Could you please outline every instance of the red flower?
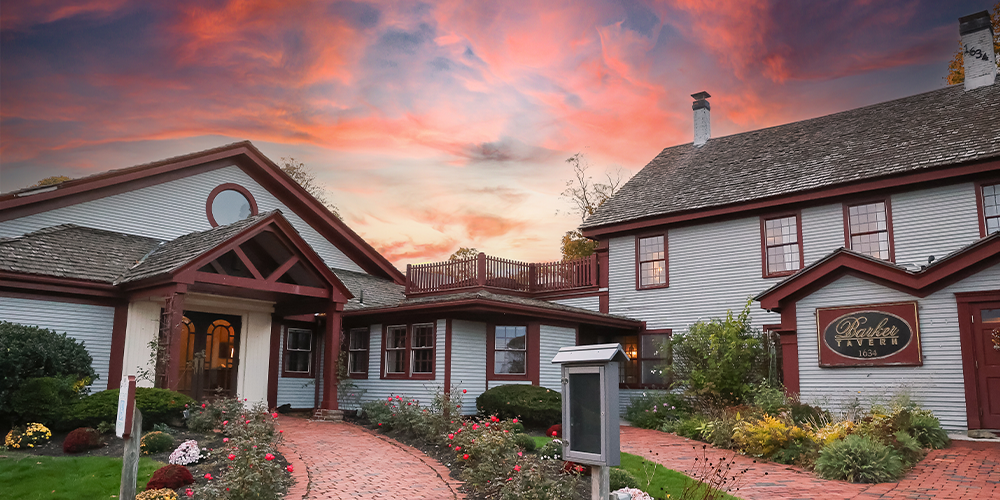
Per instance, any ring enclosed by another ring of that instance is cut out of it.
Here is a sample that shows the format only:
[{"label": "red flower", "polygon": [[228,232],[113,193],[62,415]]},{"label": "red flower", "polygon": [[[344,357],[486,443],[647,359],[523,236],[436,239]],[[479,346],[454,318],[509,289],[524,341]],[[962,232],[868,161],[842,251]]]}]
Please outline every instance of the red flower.
[{"label": "red flower", "polygon": [[228,457],[229,460],[233,460],[237,457],[233,454],[229,454]]},{"label": "red flower", "polygon": [[227,425],[228,424],[228,420],[227,420],[223,422],[223,425]]},{"label": "red flower", "polygon": [[472,429],[474,430],[478,429],[478,424],[473,424]]},{"label": "red flower", "polygon": [[204,404],[201,404],[202,409],[203,408],[206,408],[206,404],[202,403]]},{"label": "red flower", "polygon": [[514,470],[519,472],[521,469],[520,465],[515,465]]},{"label": "red flower", "polygon": [[189,488],[188,487],[185,491],[186,496],[191,497],[193,496],[193,491]]},{"label": "red flower", "polygon": [[279,417],[277,412],[273,412],[275,413],[272,413],[272,417],[275,418]]},{"label": "red flower", "polygon": [[275,456],[273,454],[269,453],[268,452],[265,456],[265,460],[269,461],[274,460]]},{"label": "red flower", "polygon": [[283,430],[280,430],[277,432],[282,433],[283,433]]},{"label": "red flower", "polygon": [[469,455],[467,454],[463,454],[463,458],[464,460],[468,460],[469,459]]},{"label": "red flower", "polygon": [[448,439],[450,440],[454,439],[454,434],[448,434]]},{"label": "red flower", "polygon": [[211,474],[210,473],[206,473],[204,477],[208,480],[212,480],[213,478]]},{"label": "red flower", "polygon": [[288,465],[286,468],[290,473],[293,472],[293,467],[292,465]]},{"label": "red flower", "polygon": [[230,440],[229,439],[228,437],[224,438],[223,437],[223,442],[226,443]]},{"label": "red flower", "polygon": [[464,389],[462,390],[463,394],[467,393],[467,391],[468,390]]},{"label": "red flower", "polygon": [[459,451],[461,450],[461,446],[456,446],[455,449],[455,451]]},{"label": "red flower", "polygon": [[514,424],[518,423],[518,419],[516,418],[515,417],[512,421],[514,422],[512,423],[516,423]]},{"label": "red flower", "polygon": [[524,456],[523,455],[523,452],[520,452],[520,451],[516,454],[520,457]]}]

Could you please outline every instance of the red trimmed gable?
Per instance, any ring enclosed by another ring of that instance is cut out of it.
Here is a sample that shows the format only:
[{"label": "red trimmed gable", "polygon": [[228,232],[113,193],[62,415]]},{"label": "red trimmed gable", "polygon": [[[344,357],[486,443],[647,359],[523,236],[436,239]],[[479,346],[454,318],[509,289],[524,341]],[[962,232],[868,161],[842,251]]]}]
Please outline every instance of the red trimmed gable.
[{"label": "red trimmed gable", "polygon": [[224,146],[127,168],[109,171],[44,187],[21,190],[0,195],[0,222],[121,193],[232,165],[236,165],[333,244],[367,273],[389,279],[400,284],[405,284],[405,277],[386,259],[262,153],[248,140]]}]

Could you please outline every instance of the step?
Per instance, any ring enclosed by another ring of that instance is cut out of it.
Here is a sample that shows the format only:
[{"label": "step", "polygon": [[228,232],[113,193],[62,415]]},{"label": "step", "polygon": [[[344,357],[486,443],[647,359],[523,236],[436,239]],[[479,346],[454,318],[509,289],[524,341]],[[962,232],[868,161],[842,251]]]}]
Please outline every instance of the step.
[{"label": "step", "polygon": [[336,421],[343,421],[343,411],[339,410],[319,409],[315,409],[313,416],[313,420]]}]

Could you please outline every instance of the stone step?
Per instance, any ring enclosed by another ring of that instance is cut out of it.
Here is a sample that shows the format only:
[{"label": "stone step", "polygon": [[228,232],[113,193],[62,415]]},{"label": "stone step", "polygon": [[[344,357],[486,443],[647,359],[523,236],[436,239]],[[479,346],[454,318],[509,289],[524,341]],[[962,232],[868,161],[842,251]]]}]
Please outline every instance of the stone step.
[{"label": "stone step", "polygon": [[313,416],[313,420],[336,421],[343,421],[343,411],[339,410],[315,409]]}]

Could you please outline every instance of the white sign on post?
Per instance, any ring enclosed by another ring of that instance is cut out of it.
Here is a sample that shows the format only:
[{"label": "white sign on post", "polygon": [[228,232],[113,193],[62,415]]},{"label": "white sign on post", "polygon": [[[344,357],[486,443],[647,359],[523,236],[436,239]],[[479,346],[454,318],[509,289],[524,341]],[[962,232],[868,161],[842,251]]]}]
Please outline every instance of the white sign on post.
[{"label": "white sign on post", "polygon": [[119,390],[119,395],[116,426],[116,435],[121,438],[126,439],[130,436],[132,428],[132,422],[134,410],[135,392],[136,383],[135,376],[123,377]]}]

